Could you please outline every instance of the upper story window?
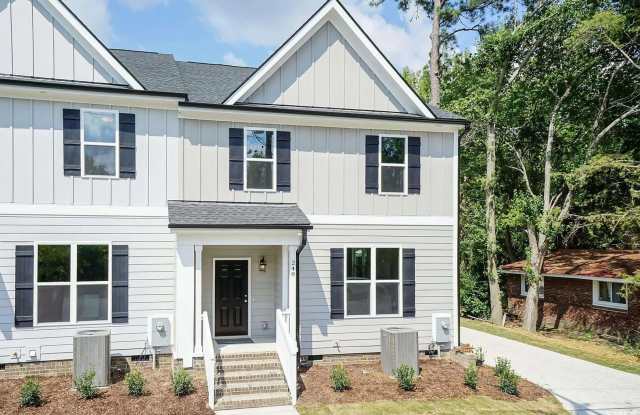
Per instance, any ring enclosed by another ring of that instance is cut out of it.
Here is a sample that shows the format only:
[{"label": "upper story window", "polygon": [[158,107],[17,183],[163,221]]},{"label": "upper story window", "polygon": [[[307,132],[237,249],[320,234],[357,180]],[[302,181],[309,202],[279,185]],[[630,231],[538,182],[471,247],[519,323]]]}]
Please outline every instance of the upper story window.
[{"label": "upper story window", "polygon": [[400,247],[346,247],[345,276],[346,315],[350,317],[359,316],[400,316],[402,274],[400,252]]},{"label": "upper story window", "polygon": [[118,177],[119,154],[117,150],[119,143],[118,118],[118,112],[106,110],[82,109],[81,114],[81,143],[82,153],[81,157],[82,169],[82,175],[92,177]]},{"label": "upper story window", "polygon": [[36,319],[37,324],[50,323],[105,322],[109,320],[111,284],[110,244],[57,244],[47,243],[37,245],[36,254],[34,259],[36,283],[35,301]]},{"label": "upper story window", "polygon": [[[529,286],[529,284],[525,275],[521,275],[521,296],[522,296],[526,297],[528,292]],[[544,277],[542,277],[540,281],[539,290],[539,295],[538,293],[539,298],[544,298]]]},{"label": "upper story window", "polygon": [[593,281],[593,305],[618,309],[627,310],[627,300],[623,293],[624,283],[607,281]]},{"label": "upper story window", "polygon": [[407,146],[408,141],[407,136],[400,136],[380,135],[379,167],[380,171],[378,176],[380,181],[379,188],[381,194],[407,194],[407,155],[408,151]]},{"label": "upper story window", "polygon": [[245,128],[245,173],[245,190],[276,191],[276,158],[275,143],[276,131],[272,129],[259,129]]}]

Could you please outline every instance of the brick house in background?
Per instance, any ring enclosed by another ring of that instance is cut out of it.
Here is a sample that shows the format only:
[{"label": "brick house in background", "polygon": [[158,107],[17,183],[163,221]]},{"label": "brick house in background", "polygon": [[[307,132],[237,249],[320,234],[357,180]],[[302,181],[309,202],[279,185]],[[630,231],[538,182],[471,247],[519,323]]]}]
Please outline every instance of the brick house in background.
[{"label": "brick house in background", "polygon": [[[640,251],[626,250],[559,250],[547,256],[543,269],[543,288],[540,295],[539,310],[539,323],[541,327],[554,328],[590,328],[600,332],[625,335],[640,335],[640,292],[635,292],[627,300],[620,291],[624,286],[623,275],[632,275],[640,271]],[[506,276],[506,290],[508,301],[508,312],[521,318],[524,309],[525,299],[528,287],[524,273],[525,260],[502,266],[500,272]]]}]

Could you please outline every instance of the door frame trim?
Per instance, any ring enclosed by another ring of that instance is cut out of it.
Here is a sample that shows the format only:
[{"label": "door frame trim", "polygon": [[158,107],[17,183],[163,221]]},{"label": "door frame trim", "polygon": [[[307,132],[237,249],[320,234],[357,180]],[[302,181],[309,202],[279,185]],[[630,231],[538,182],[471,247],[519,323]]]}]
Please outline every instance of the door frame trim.
[{"label": "door frame trim", "polygon": [[[213,325],[212,334],[215,340],[216,337],[220,338],[229,339],[237,338],[242,339],[247,338],[251,338],[252,330],[252,296],[251,289],[252,278],[251,257],[218,257],[220,258],[213,257],[213,264],[212,305],[212,327]],[[216,300],[215,292],[216,282],[216,261],[247,261],[248,295],[247,335],[223,336],[216,336],[215,329],[215,322]]]}]

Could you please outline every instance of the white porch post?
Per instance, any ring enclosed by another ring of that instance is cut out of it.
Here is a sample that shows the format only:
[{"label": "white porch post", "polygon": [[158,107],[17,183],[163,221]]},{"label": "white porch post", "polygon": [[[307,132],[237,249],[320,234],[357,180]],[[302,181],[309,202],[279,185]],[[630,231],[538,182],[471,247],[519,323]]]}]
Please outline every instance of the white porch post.
[{"label": "white porch post", "polygon": [[194,353],[197,357],[202,355],[202,281],[202,257],[203,245],[194,245],[195,257],[195,319],[194,317],[195,325],[195,344]]},{"label": "white porch post", "polygon": [[289,308],[289,296],[288,292],[289,272],[288,246],[282,244],[281,249],[281,297],[280,301],[282,310],[285,311]]},{"label": "white porch post", "polygon": [[294,339],[296,338],[297,318],[297,301],[296,294],[297,290],[296,273],[296,246],[289,246],[288,249],[288,287],[288,308],[290,312],[290,331],[291,335]]},{"label": "white porch post", "polygon": [[176,255],[176,302],[175,331],[175,345],[178,358],[182,358],[183,366],[188,368],[192,367],[194,334],[194,326],[193,322],[194,312],[194,244],[178,244]]}]

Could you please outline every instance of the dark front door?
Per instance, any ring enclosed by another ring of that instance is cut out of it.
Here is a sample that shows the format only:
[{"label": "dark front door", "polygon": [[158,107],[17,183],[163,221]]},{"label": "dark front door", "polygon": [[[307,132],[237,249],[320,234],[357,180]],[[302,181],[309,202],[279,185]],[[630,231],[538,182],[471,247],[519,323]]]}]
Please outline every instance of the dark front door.
[{"label": "dark front door", "polygon": [[215,336],[231,336],[248,335],[248,261],[244,260],[217,260],[215,263]]}]

